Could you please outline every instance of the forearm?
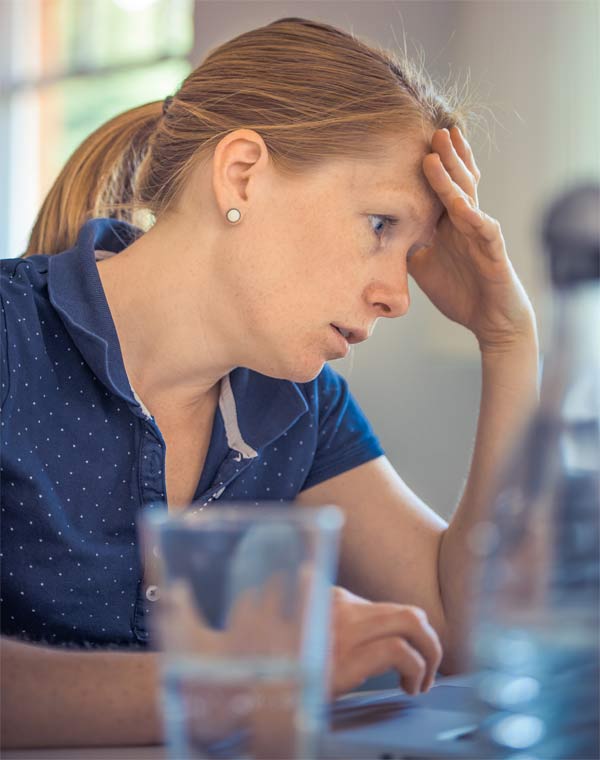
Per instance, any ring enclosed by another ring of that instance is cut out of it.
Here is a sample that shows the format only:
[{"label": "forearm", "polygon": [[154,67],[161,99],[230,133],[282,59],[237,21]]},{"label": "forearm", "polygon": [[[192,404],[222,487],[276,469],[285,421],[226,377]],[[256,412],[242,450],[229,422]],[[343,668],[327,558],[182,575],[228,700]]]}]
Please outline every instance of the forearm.
[{"label": "forearm", "polygon": [[69,650],[23,643],[3,637],[0,641],[1,747],[32,747],[158,744],[162,741],[162,728],[158,706],[158,655],[151,652]]},{"label": "forearm", "polygon": [[459,505],[441,539],[438,560],[438,576],[445,621],[445,655],[442,667],[443,672],[457,672],[467,664],[467,634],[469,622],[469,602],[472,597],[473,586],[478,580],[478,569],[469,546],[469,533],[472,527],[488,515],[494,480],[499,466],[503,463],[515,439],[538,400],[538,345],[536,331],[533,327],[530,335],[502,352],[482,351],[482,387],[476,440],[468,477]]}]

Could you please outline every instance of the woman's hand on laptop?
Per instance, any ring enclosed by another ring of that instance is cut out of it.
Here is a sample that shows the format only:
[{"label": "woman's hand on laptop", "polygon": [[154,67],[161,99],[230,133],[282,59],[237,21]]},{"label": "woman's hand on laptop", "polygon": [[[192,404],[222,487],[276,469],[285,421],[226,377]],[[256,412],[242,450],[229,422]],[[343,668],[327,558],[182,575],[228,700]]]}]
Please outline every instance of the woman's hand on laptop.
[{"label": "woman's hand on laptop", "polygon": [[378,675],[395,668],[399,674],[401,687],[408,693],[414,695],[431,687],[442,658],[442,649],[437,633],[429,622],[426,614],[420,607],[384,602],[371,602],[335,585],[333,589],[332,621],[333,627],[333,640],[330,682],[330,697],[336,697],[359,686],[368,677]]}]

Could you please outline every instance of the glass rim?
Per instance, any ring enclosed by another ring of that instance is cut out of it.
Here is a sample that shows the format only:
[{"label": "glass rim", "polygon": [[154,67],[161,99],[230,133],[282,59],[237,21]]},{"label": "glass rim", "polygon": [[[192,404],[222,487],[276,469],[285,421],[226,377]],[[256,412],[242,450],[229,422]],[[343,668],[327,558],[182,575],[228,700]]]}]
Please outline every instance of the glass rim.
[{"label": "glass rim", "polygon": [[296,505],[291,501],[283,504],[264,501],[257,506],[254,501],[250,507],[248,502],[238,501],[224,501],[218,504],[196,507],[194,502],[184,509],[174,512],[169,512],[167,503],[161,501],[148,504],[139,512],[138,521],[145,525],[157,528],[164,526],[185,527],[185,529],[202,531],[218,525],[220,530],[238,530],[252,522],[285,523],[306,528],[316,527],[331,531],[338,530],[345,522],[345,517],[340,507],[330,504],[307,507]]}]

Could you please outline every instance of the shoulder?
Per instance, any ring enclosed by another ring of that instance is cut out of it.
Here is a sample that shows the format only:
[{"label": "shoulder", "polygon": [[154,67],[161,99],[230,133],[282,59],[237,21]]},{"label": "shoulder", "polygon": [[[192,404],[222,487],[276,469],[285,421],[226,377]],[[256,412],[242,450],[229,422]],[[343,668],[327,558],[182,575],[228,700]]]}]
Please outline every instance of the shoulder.
[{"label": "shoulder", "polygon": [[39,290],[47,285],[48,255],[35,255],[27,258],[5,259],[0,260],[0,289],[5,305],[10,305],[10,297],[32,295],[33,291]]},{"label": "shoulder", "polygon": [[47,298],[47,285],[48,257],[44,255],[36,255],[27,258],[5,259],[0,260],[0,337],[2,372],[2,394],[1,403],[4,404],[9,392],[9,379],[20,365],[21,353],[26,341],[32,339],[28,334],[28,325],[35,324],[38,319],[41,305]]},{"label": "shoulder", "polygon": [[16,338],[29,317],[38,313],[48,299],[47,288],[48,256],[37,255],[24,259],[8,259],[0,260],[0,291],[2,311],[2,323],[4,330],[12,333],[12,337]]},{"label": "shoulder", "polygon": [[25,316],[27,312],[36,307],[39,293],[47,293],[48,256],[42,255],[38,255],[22,259],[6,259],[0,260],[0,294],[2,298],[3,318],[9,321],[11,316],[16,316],[18,320],[20,315]]},{"label": "shoulder", "polygon": [[0,276],[4,280],[27,277],[35,280],[37,275],[47,274],[48,268],[48,262],[50,257],[47,255],[37,254],[22,258],[8,258],[0,259]]}]

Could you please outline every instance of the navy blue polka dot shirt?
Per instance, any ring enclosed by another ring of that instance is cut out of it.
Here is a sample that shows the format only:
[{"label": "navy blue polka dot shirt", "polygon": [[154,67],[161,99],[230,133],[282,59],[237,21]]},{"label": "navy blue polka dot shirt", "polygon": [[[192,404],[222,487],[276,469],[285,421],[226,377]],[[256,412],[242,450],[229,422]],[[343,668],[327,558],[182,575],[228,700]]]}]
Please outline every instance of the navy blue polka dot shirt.
[{"label": "navy blue polka dot shirt", "polygon": [[[81,228],[75,247],[54,256],[39,255],[0,261],[1,294],[1,497],[0,578],[2,635],[63,646],[150,648],[148,613],[155,598],[152,586],[145,585],[135,519],[142,506],[165,499],[165,441],[153,417],[145,409],[127,379],[116,331],[95,262],[97,250],[117,253],[132,242],[140,231],[124,222],[94,218]],[[222,499],[248,502],[293,500],[300,491],[383,454],[382,448],[342,377],[327,365],[313,382],[297,383],[276,379],[239,367],[223,379],[207,457],[193,500],[204,505]]]}]

